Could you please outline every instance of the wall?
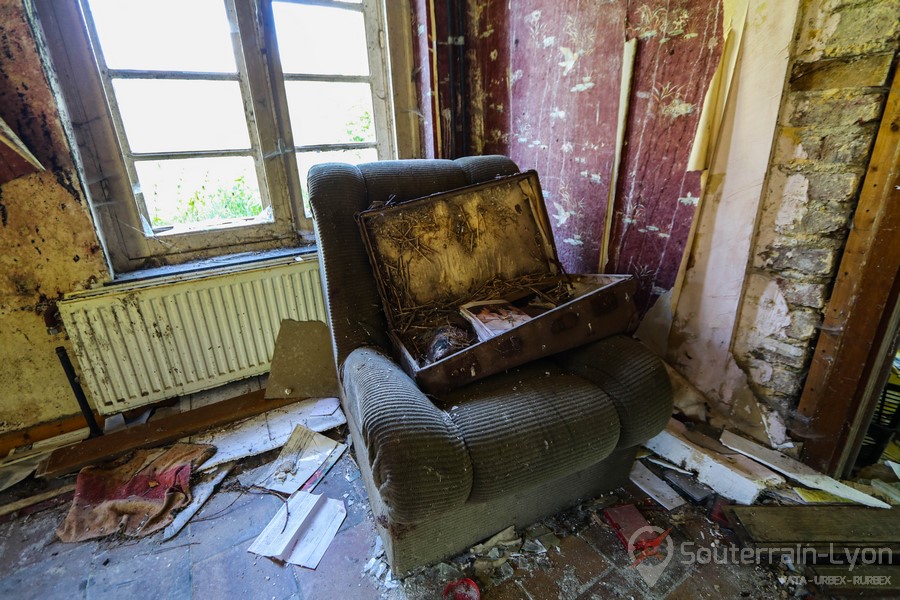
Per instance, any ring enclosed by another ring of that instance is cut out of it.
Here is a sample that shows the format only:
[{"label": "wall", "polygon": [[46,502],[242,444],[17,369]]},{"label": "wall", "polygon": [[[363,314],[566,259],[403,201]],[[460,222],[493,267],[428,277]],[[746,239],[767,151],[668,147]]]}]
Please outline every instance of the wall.
[{"label": "wall", "polygon": [[614,218],[609,271],[635,273],[641,281],[640,307],[647,308],[655,297],[673,286],[700,191],[700,174],[685,171],[704,96],[721,51],[721,16],[719,4],[696,0],[629,2],[594,2],[533,0],[511,3],[469,0],[467,40],[473,153],[509,154],[523,168],[539,171],[562,262],[569,272],[598,272],[601,240],[614,162],[623,49],[626,39],[636,38],[638,44]]},{"label": "wall", "polygon": [[747,374],[754,393],[783,413],[795,409],[818,333],[824,307],[845,242],[889,86],[900,33],[900,0],[812,0],[804,2],[788,84],[781,106],[778,129],[740,313],[734,348],[735,360]]},{"label": "wall", "polygon": [[[740,302],[785,82],[800,0],[785,1],[775,5],[765,0],[751,0],[736,9],[746,11],[745,26],[736,28],[741,33],[739,58],[736,62],[729,97],[725,99],[722,121],[700,204],[695,233],[669,331],[669,322],[663,317],[649,337],[657,336],[659,349],[679,371],[725,414],[730,414],[735,405],[754,407],[756,403],[743,372],[734,361],[731,351]],[[758,416],[739,410],[731,419]],[[668,308],[667,304],[659,303],[658,308]]]},{"label": "wall", "polygon": [[890,67],[897,45],[898,0],[795,0],[774,5],[763,0],[750,0],[742,53],[724,121],[722,138],[709,176],[697,222],[697,228],[668,341],[670,362],[734,422],[759,422],[756,398],[783,414],[794,408],[801,388],[850,221],[882,106]]},{"label": "wall", "polygon": [[0,433],[18,429],[78,412],[77,405],[54,352],[55,347],[66,342],[64,335],[47,331],[56,331],[55,302],[62,294],[82,289],[109,277],[77,177],[56,104],[43,70],[32,32],[25,17],[22,0],[0,0],[0,115],[46,167],[46,171],[25,176],[0,185],[0,356]]}]

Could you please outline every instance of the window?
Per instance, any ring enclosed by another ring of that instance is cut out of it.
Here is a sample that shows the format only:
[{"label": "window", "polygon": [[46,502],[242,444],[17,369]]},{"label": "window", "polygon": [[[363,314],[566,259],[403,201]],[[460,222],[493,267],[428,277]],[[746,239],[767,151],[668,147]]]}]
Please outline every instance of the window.
[{"label": "window", "polygon": [[374,0],[82,0],[69,2],[35,0],[46,40],[69,113],[94,213],[116,272],[222,254],[294,246],[312,238],[310,216],[304,200],[307,171],[313,164],[329,161],[356,163],[396,157],[382,3]]}]

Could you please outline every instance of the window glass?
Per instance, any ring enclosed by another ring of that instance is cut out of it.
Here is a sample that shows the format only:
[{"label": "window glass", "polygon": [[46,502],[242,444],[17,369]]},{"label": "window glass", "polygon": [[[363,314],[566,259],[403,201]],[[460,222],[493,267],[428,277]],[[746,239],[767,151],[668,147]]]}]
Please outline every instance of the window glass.
[{"label": "window glass", "polygon": [[132,151],[137,153],[235,149],[250,149],[250,141],[239,82],[230,81],[114,79],[113,84],[126,135]]},{"label": "window glass", "polygon": [[373,109],[370,84],[365,83],[307,82],[287,81],[285,85],[295,145],[301,146],[306,145],[349,143],[372,143],[376,141],[373,120]]},{"label": "window glass", "polygon": [[237,72],[231,36],[231,29],[223,0],[155,0],[151,2],[144,0],[89,0],[90,9],[107,66],[112,69],[169,70],[217,72]]},{"label": "window glass", "polygon": [[229,223],[240,224],[248,219],[271,220],[271,215],[264,211],[259,192],[259,187],[253,159],[249,157],[223,157],[164,160],[140,160],[135,162],[140,186],[153,228],[176,226],[176,231],[189,224],[211,226]]},{"label": "window glass", "polygon": [[273,2],[273,8],[276,32],[282,67],[285,73],[334,75],[369,75],[369,70],[363,13],[354,10],[295,4],[284,2]]}]

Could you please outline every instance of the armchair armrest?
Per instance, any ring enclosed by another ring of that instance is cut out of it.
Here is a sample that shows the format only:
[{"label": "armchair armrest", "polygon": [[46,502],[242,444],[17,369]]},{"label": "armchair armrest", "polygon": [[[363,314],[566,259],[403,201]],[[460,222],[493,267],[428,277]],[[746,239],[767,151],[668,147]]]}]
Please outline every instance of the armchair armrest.
[{"label": "armchair armrest", "polygon": [[412,380],[388,357],[375,349],[362,347],[350,353],[343,365],[343,384],[348,410],[355,419],[364,442],[366,456],[372,471],[374,482],[393,522],[407,524],[416,523],[431,515],[466,503],[472,488],[472,464],[461,434],[445,412],[440,410],[420,391]]}]

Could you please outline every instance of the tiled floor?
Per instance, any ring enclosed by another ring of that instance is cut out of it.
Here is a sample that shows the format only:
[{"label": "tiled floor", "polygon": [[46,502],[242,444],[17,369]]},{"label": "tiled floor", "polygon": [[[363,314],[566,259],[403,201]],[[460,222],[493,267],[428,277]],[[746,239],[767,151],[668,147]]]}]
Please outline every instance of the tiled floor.
[{"label": "tiled floor", "polygon": [[[440,597],[447,582],[463,573],[476,578],[470,556],[463,556],[395,583],[363,572],[375,550],[375,529],[355,463],[346,455],[315,490],[333,498],[345,498],[348,517],[316,571],[284,565],[248,552],[247,547],[279,508],[280,500],[270,495],[237,491],[237,480],[250,481],[249,471],[230,477],[181,533],[165,543],[158,534],[143,539],[107,539],[77,544],[62,544],[53,533],[68,508],[64,505],[0,523],[0,598],[53,600],[57,598],[116,599],[263,599],[414,600]],[[657,598],[776,598],[789,596],[769,569],[756,567],[670,565],[654,586],[647,585],[629,564],[629,559],[609,527],[592,521],[590,514],[609,502],[641,500],[642,496],[627,488],[592,505],[583,506],[544,522],[560,541],[545,554],[521,553],[509,559],[509,566],[480,576],[482,598],[489,600],[528,599]],[[699,509],[690,508],[671,533],[677,540],[725,540],[728,533],[708,521]],[[669,524],[669,514],[648,504],[641,507],[651,524]],[[245,463],[242,467],[248,470],[256,465]]]}]

